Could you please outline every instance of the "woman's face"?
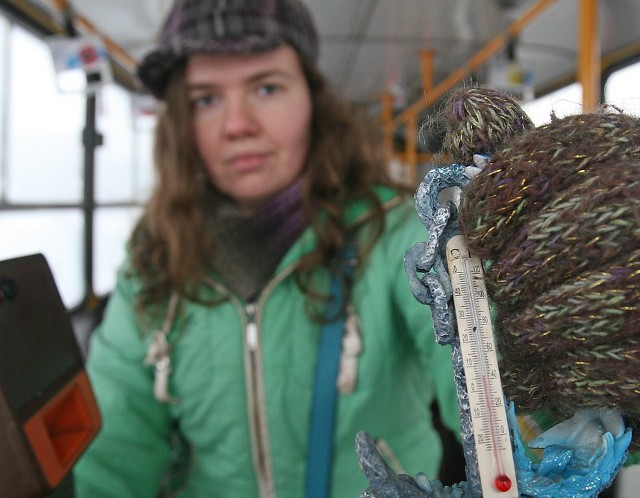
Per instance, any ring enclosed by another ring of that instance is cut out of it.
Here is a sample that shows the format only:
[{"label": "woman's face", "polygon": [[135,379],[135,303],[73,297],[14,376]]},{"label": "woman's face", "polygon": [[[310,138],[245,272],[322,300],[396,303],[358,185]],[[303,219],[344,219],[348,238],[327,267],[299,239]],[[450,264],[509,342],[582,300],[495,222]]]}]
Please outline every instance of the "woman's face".
[{"label": "woman's face", "polygon": [[193,111],[193,123],[198,151],[204,163],[210,179],[217,189],[248,210],[255,210],[290,185],[302,172],[308,151],[312,110],[312,102],[308,85],[296,52],[291,46],[282,46],[270,51],[247,55],[212,55],[196,54],[189,58],[186,70],[186,81],[189,100]]}]

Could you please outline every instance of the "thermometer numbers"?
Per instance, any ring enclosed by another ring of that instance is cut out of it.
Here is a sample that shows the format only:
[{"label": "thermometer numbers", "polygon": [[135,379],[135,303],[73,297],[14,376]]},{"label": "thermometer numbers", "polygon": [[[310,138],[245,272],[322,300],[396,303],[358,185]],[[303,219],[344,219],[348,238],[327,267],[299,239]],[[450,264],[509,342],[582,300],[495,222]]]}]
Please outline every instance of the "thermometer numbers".
[{"label": "thermometer numbers", "polygon": [[493,336],[493,331],[481,260],[468,251],[463,237],[459,235],[453,237],[447,245],[447,257],[452,287],[455,315],[457,320],[460,348],[466,380],[481,483],[484,498],[513,498],[518,496],[515,469],[508,430],[504,400]]}]

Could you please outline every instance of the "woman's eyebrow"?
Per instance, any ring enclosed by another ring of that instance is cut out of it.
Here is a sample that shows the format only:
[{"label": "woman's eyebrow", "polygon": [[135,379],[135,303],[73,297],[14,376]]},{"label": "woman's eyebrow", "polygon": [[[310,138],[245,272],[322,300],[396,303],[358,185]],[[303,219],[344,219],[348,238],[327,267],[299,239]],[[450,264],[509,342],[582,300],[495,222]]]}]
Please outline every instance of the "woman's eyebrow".
[{"label": "woman's eyebrow", "polygon": [[247,81],[252,82],[261,80],[266,79],[272,77],[281,77],[285,79],[294,79],[294,75],[288,71],[279,69],[272,69],[268,70],[262,71],[250,76]]},{"label": "woman's eyebrow", "polygon": [[[270,69],[268,70],[264,70],[249,76],[245,81],[249,83],[253,83],[274,77],[279,77],[288,80],[296,79],[293,74],[285,70],[275,69]],[[206,81],[199,82],[195,81],[193,82],[187,82],[186,87],[188,92],[217,89],[220,85],[216,82]]]}]

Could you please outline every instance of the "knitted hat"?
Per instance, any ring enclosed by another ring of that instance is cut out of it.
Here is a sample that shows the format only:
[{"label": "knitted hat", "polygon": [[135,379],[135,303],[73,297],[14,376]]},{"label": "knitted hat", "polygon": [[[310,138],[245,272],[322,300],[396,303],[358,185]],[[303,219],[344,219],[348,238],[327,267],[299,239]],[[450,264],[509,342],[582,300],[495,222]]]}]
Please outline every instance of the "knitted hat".
[{"label": "knitted hat", "polygon": [[[471,250],[487,261],[486,283],[496,311],[495,330],[505,392],[523,412],[544,409],[568,417],[579,407],[618,408],[634,432],[634,448],[640,447],[640,298],[640,119],[620,113],[601,110],[552,120],[549,124],[512,136],[496,146],[489,164],[471,181],[463,194],[459,212],[459,223]],[[480,105],[451,132],[465,134],[477,113],[493,117],[482,122],[485,133],[509,115],[501,111],[484,112],[499,107],[477,98],[471,101],[460,95],[466,106]],[[451,106],[454,117],[458,108]]]},{"label": "knitted hat", "polygon": [[444,128],[445,134],[442,147],[455,163],[467,166],[473,165],[473,154],[493,155],[507,139],[524,133],[534,128],[534,124],[523,110],[515,99],[508,95],[487,87],[471,87],[453,90],[449,95],[446,106],[437,116],[433,124]]},{"label": "knitted hat", "polygon": [[301,0],[176,0],[163,26],[157,47],[143,58],[138,68],[138,75],[143,84],[158,98],[163,98],[170,75],[179,63],[194,53],[222,54],[249,54],[273,49],[284,44],[291,44],[301,57],[314,63],[318,56],[318,37],[310,12]]}]

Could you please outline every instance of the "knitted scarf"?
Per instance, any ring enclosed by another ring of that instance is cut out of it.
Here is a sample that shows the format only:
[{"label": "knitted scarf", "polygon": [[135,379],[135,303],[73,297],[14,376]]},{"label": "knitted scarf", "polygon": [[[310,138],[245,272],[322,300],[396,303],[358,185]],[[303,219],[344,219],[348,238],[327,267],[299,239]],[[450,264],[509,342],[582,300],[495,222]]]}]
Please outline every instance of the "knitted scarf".
[{"label": "knitted scarf", "polygon": [[258,294],[272,275],[279,262],[306,226],[301,197],[302,182],[297,180],[256,212],[246,213],[230,200],[211,189],[211,200],[210,207],[215,248],[213,267],[222,277],[225,283],[242,299],[250,300]]}]

